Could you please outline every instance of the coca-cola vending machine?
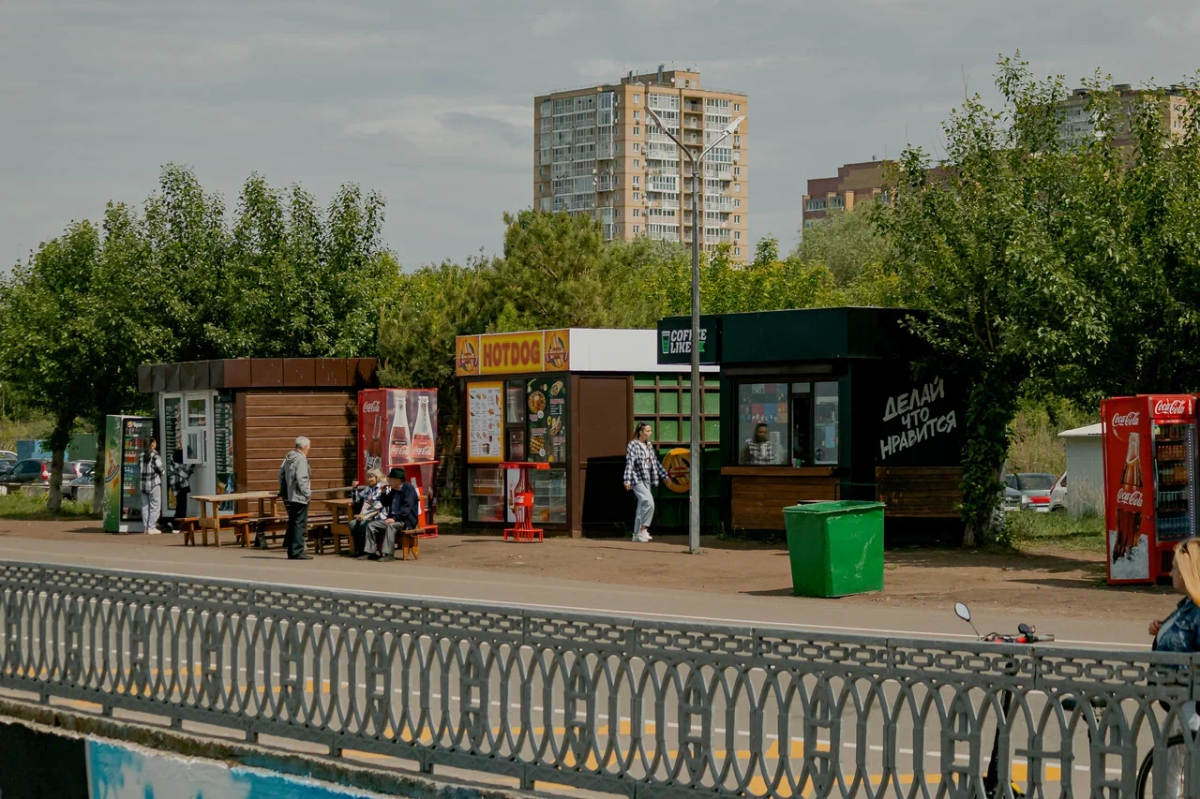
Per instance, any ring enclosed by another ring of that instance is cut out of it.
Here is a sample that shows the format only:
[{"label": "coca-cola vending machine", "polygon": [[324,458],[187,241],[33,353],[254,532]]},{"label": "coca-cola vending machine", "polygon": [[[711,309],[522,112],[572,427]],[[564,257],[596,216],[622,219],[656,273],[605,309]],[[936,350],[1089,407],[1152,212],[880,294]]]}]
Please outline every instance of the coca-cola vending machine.
[{"label": "coca-cola vending machine", "polygon": [[1173,550],[1178,542],[1196,535],[1196,508],[1195,474],[1197,421],[1194,397],[1187,395],[1144,395],[1107,399],[1100,404],[1103,421],[1103,460],[1109,584],[1152,583],[1168,577],[1172,566]]},{"label": "coca-cola vending machine", "polygon": [[378,468],[386,476],[390,469],[408,464],[423,463],[430,465],[422,467],[418,490],[422,492],[422,511],[432,519],[432,509],[424,496],[432,493],[434,464],[437,459],[436,447],[437,393],[436,389],[410,389],[384,388],[361,390],[358,397],[359,418],[359,433],[358,480],[365,483],[367,470]]}]

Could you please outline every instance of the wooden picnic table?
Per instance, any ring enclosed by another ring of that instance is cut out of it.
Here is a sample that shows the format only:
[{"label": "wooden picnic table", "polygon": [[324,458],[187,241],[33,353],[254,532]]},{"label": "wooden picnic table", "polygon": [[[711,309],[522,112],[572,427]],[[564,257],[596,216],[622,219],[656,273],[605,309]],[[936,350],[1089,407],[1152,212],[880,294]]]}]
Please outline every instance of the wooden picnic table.
[{"label": "wooden picnic table", "polygon": [[200,505],[200,513],[198,524],[202,539],[202,545],[207,546],[208,529],[213,531],[215,546],[221,547],[220,534],[224,531],[238,532],[234,522],[252,517],[249,513],[220,514],[219,505],[227,502],[258,501],[258,517],[268,516],[265,506],[267,499],[271,502],[271,516],[276,516],[277,491],[254,491],[250,492],[192,496]]}]

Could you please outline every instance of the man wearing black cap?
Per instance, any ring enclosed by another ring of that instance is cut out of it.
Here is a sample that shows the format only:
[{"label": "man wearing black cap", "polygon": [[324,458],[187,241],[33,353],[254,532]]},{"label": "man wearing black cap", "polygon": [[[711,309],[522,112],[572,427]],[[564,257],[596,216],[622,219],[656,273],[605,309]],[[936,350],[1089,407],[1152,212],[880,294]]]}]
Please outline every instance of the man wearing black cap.
[{"label": "man wearing black cap", "polygon": [[[418,522],[419,498],[415,488],[406,481],[404,469],[392,468],[388,475],[389,489],[381,497],[383,520],[370,522],[367,529],[365,551],[357,559],[377,559],[383,562],[393,561],[396,538],[399,531],[416,529]],[[377,553],[382,539],[382,557]]]}]

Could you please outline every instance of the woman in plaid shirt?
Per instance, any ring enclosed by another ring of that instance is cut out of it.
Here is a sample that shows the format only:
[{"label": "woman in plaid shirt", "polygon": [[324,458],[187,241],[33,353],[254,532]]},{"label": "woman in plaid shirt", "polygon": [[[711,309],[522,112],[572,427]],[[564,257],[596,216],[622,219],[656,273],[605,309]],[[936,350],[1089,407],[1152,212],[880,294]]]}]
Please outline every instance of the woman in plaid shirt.
[{"label": "woman in plaid shirt", "polygon": [[658,460],[649,442],[652,434],[651,426],[647,423],[642,422],[637,424],[633,439],[628,443],[624,479],[625,488],[634,492],[637,502],[633,531],[633,542],[648,542],[652,538],[648,531],[655,509],[652,488],[657,486],[660,480],[669,480],[669,475]]}]

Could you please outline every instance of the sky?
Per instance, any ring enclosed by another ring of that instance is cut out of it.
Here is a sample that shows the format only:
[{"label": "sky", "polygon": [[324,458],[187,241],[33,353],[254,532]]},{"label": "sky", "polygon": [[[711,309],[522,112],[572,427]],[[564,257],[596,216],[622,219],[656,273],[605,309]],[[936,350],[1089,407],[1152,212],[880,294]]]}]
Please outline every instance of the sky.
[{"label": "sky", "polygon": [[1099,69],[1123,83],[1173,82],[1200,69],[1200,4],[1186,0],[1007,0],[821,0],[441,0],[437,2],[308,0],[0,0],[0,265],[8,267],[75,219],[100,219],[109,200],[141,204],[154,189],[164,163],[192,165],[206,189],[220,191],[232,208],[245,177],[257,171],[278,187],[299,183],[325,204],[342,182],[383,193],[388,203],[385,238],[406,268],[500,250],[504,213],[532,206],[533,96],[556,89],[617,81],[630,70],[696,66],[705,85],[748,93],[750,239],[774,234],[786,251],[795,244],[806,180],[834,175],[839,164],[897,155],[908,143],[938,153],[942,123],[968,90],[994,102],[993,74],[997,57],[1019,51],[1038,75],[1063,74],[1072,86]]}]

